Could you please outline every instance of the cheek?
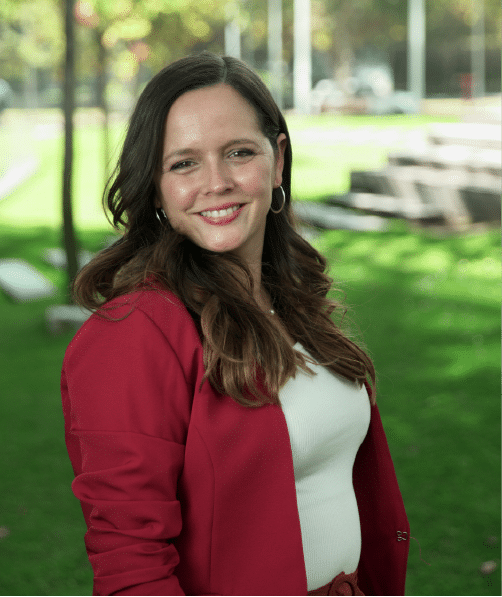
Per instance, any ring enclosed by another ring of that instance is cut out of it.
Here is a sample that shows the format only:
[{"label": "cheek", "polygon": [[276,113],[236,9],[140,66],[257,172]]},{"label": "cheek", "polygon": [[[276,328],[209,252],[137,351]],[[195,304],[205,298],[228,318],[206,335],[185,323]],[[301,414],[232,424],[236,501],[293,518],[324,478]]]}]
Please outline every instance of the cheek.
[{"label": "cheek", "polygon": [[273,181],[271,169],[266,164],[249,170],[241,177],[240,184],[243,189],[250,193],[260,195],[268,194],[271,190]]},{"label": "cheek", "polygon": [[160,187],[162,204],[167,215],[175,218],[178,213],[183,210],[189,208],[192,202],[192,198],[193,192],[189,185],[185,182],[175,181],[164,179],[161,183]]}]

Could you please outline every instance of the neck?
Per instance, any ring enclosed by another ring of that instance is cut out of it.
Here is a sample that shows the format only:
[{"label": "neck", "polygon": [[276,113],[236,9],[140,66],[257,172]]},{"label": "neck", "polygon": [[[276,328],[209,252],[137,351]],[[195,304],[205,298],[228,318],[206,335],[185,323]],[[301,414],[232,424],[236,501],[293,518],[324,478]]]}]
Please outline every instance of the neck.
[{"label": "neck", "polygon": [[254,296],[255,300],[262,310],[268,313],[273,309],[273,304],[270,296],[268,292],[264,289],[261,283],[259,289],[255,289]]},{"label": "neck", "polygon": [[263,286],[262,283],[262,276],[261,253],[248,260],[248,264],[253,280],[253,298],[261,309],[268,314],[273,310],[273,306],[271,298],[269,294]]}]

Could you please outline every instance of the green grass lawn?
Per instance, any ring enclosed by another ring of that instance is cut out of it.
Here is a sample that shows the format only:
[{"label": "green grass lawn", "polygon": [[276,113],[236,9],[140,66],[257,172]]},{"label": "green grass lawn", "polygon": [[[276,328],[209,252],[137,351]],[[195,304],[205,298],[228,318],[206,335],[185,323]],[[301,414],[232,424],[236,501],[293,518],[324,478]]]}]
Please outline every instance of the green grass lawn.
[{"label": "green grass lawn", "polygon": [[[11,226],[21,227],[30,226],[60,226],[62,222],[61,196],[62,190],[63,143],[60,135],[39,139],[35,133],[30,141],[34,152],[39,157],[40,165],[36,173],[21,184],[7,197],[0,201],[0,223]],[[75,146],[73,188],[73,216],[76,227],[84,229],[102,229],[108,225],[103,212],[101,201],[105,180],[101,130],[96,124],[75,129]],[[112,131],[113,156],[117,156],[118,141],[125,131],[122,126],[113,126]]]},{"label": "green grass lawn", "polygon": [[[441,239],[422,233],[412,233],[401,222],[394,222],[388,232],[325,231],[314,243],[328,257],[336,287],[344,290],[354,330],[364,340],[374,360],[378,376],[378,401],[411,525],[411,535],[421,543],[423,563],[417,542],[411,541],[406,595],[500,595],[500,234],[496,231]],[[64,443],[59,380],[63,355],[74,331],[53,338],[45,329],[43,318],[45,307],[63,300],[66,276],[42,261],[42,249],[59,246],[61,142],[60,138],[33,141],[42,164],[38,172],[0,203],[0,257],[24,257],[58,285],[60,296],[19,306],[0,294],[1,429],[0,560],[0,595],[91,595],[93,575],[84,550],[85,526],[79,504],[70,490],[73,475]],[[351,169],[381,167],[389,150],[388,135],[394,132],[412,132],[437,119],[395,117],[378,119],[323,116],[317,118],[289,117],[295,157],[295,197],[306,201],[346,190]],[[75,179],[75,221],[83,248],[96,252],[110,231],[101,210],[102,168],[99,131],[94,125],[77,130],[77,163]],[[383,144],[377,147],[366,138],[370,125],[381,128]],[[480,574],[481,564],[494,560],[498,567],[491,575]],[[319,132],[338,131],[331,142],[317,143]],[[115,142],[123,133],[123,127],[113,128]]]},{"label": "green grass lawn", "polygon": [[[385,165],[389,149],[401,147],[413,132],[422,131],[431,123],[453,119],[418,116],[356,117],[330,115],[308,116],[288,116],[294,156],[292,193],[296,200],[319,200],[328,195],[339,194],[348,191],[351,171],[355,169],[379,169]],[[33,152],[39,157],[40,167],[36,173],[0,202],[0,224],[24,227],[28,225],[52,227],[62,225],[61,196],[62,141],[61,136],[40,139],[35,132],[30,136],[27,124],[22,130]],[[102,210],[102,193],[104,186],[102,137],[98,124],[89,124],[75,129],[75,162],[73,188],[74,221],[77,229],[103,229],[108,225]],[[112,165],[116,160],[125,131],[124,125],[115,124],[111,128]],[[14,140],[3,139],[0,128],[0,142],[14,153]]]},{"label": "green grass lawn", "polygon": [[[411,535],[421,543],[423,563],[420,558],[418,544],[411,540],[407,586],[407,595],[500,595],[500,274],[499,267],[500,237],[498,232],[440,239],[410,232],[398,222],[388,232],[330,231],[314,242],[330,258],[331,274],[345,294],[353,327],[369,348],[378,373],[378,401],[411,525]],[[0,295],[2,394],[0,417],[2,424],[0,523],[9,532],[0,542],[0,586],[4,595],[90,595],[92,590],[92,572],[86,558],[83,539],[85,527],[80,507],[71,490],[72,472],[64,443],[59,381],[62,358],[73,331],[54,338],[45,331],[43,319],[44,308],[63,297],[65,275],[42,263],[42,249],[59,245],[59,232],[48,228],[11,228],[0,225],[0,254],[4,257],[23,257],[46,274],[61,290],[60,298],[19,305]],[[96,252],[108,232],[88,231],[81,233],[84,247]],[[487,577],[480,574],[481,563],[494,560],[499,568]]]},{"label": "green grass lawn", "polygon": [[[441,239],[398,231],[398,223],[394,231],[381,233],[326,232],[316,245],[329,258],[332,273],[353,309],[351,317],[373,356],[377,374],[378,400],[411,526],[411,535],[420,542],[423,558],[430,566],[420,560],[418,543],[411,541],[407,595],[500,595],[500,231],[470,236]],[[499,568],[489,578],[479,574],[481,562],[495,560]]]}]

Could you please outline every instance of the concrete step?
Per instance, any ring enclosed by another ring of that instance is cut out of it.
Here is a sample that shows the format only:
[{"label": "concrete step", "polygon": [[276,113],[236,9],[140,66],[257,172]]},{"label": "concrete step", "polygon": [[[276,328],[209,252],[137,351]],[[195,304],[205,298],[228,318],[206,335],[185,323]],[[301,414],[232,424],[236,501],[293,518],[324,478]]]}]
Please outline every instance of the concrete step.
[{"label": "concrete step", "polygon": [[435,145],[420,149],[410,150],[403,152],[390,153],[389,158],[389,165],[414,165],[439,168],[445,168],[464,169],[468,171],[486,171],[500,177],[502,174],[502,154],[500,150],[494,149],[482,149],[468,146],[452,145]]},{"label": "concrete step", "polygon": [[50,297],[56,295],[57,289],[55,285],[34,267],[27,262],[21,259],[0,259],[0,287],[9,297],[18,302],[30,302],[36,300]]},{"label": "concrete step", "polygon": [[402,183],[417,183],[435,186],[477,187],[498,196],[502,191],[502,178],[490,172],[480,171],[471,172],[461,168],[450,168],[446,169],[413,165],[406,166],[402,165],[389,164],[386,168],[376,171],[355,171],[351,173],[351,192],[366,192],[398,197],[406,197],[410,190]]},{"label": "concrete step", "polygon": [[443,221],[442,210],[433,204],[428,204],[421,202],[414,203],[405,201],[401,198],[370,193],[351,193],[339,196],[335,196],[326,200],[327,205],[340,206],[370,212],[375,215],[386,217],[391,217],[404,218],[410,220],[428,220],[440,223]]},{"label": "concrete step", "polygon": [[403,191],[399,185],[403,181],[438,187],[454,187],[458,188],[469,187],[477,187],[493,194],[499,196],[502,191],[502,178],[490,172],[480,171],[468,171],[462,168],[449,168],[445,169],[432,167],[410,166],[399,166],[389,165],[381,171],[382,175],[388,178],[388,184],[398,192]]},{"label": "concrete step", "polygon": [[356,170],[351,172],[350,177],[350,192],[355,193],[372,193],[387,196],[394,196],[394,189],[388,176],[382,170],[376,171],[371,170],[363,171],[358,171]]},{"label": "concrete step", "polygon": [[[43,251],[42,257],[44,261],[57,269],[66,269],[67,265],[66,252],[60,248],[48,248]],[[86,250],[79,252],[78,259],[79,269],[88,263],[92,258],[94,254]]]},{"label": "concrete step", "polygon": [[485,123],[463,122],[465,123],[438,123],[430,127],[428,136],[430,143],[442,145],[459,145],[490,149],[496,149],[500,150],[502,146],[502,131],[499,124]]},{"label": "concrete step", "polygon": [[22,161],[14,164],[5,172],[0,176],[0,200],[11,194],[15,189],[36,172],[39,166],[39,160],[33,156],[29,156]]},{"label": "concrete step", "polygon": [[293,204],[293,211],[298,220],[306,222],[319,228],[337,230],[335,229],[362,230],[384,230],[388,228],[388,222],[383,218],[373,215],[365,215],[350,213],[343,208],[316,202],[297,202]]},{"label": "concrete step", "polygon": [[69,328],[75,329],[80,327],[93,313],[76,305],[54,305],[47,308],[45,312],[45,319],[47,328],[50,334],[56,335],[61,333]]},{"label": "concrete step", "polygon": [[[422,220],[436,220],[442,216],[447,224],[454,228],[462,229],[471,224],[484,222],[498,224],[501,216],[500,201],[502,182],[500,178],[492,174],[484,172],[468,172],[462,169],[438,169],[415,166],[400,166],[391,165],[380,171],[354,172],[352,178],[352,189],[343,203],[349,207],[359,206],[376,214],[386,213],[390,216]],[[360,188],[370,189],[361,193]],[[369,195],[375,195],[374,200]],[[342,203],[338,197],[338,204]]]}]

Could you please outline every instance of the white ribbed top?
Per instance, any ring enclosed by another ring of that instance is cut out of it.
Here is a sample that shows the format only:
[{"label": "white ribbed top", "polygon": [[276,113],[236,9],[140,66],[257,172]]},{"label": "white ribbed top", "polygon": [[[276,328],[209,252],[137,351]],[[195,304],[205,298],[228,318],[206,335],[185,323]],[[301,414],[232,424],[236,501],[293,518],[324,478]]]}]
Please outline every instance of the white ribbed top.
[{"label": "white ribbed top", "polygon": [[[371,407],[366,389],[358,386],[318,365],[306,363],[315,372],[313,376],[298,368],[295,379],[290,378],[281,390],[279,395],[288,428],[291,443],[299,514],[308,587],[308,591],[321,587],[342,571],[348,574],[356,570],[359,562],[361,547],[361,538],[359,514],[352,481],[353,464],[358,450],[368,431]],[[298,342],[294,349],[309,354]]]}]

